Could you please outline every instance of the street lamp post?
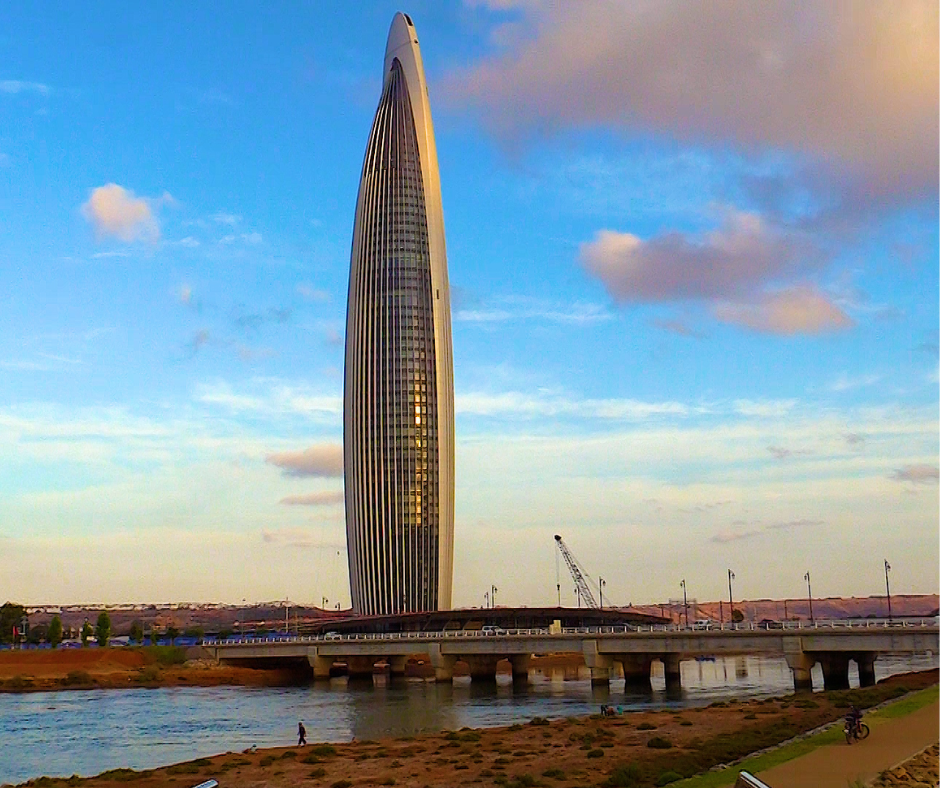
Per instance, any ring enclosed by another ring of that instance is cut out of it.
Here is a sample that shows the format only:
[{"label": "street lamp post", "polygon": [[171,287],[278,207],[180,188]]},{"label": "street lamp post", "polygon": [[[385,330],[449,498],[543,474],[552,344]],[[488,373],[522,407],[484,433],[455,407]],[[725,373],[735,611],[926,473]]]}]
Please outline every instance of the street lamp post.
[{"label": "street lamp post", "polygon": [[808,594],[809,612],[811,624],[814,624],[814,619],[812,603],[811,580],[809,571],[807,571],[804,576],[807,583]]},{"label": "street lamp post", "polygon": [[577,596],[578,608],[582,607],[581,606],[581,594],[580,589],[581,588],[577,587],[574,589]]},{"label": "street lamp post", "polygon": [[485,592],[484,594],[485,608],[489,608],[489,592]]},{"label": "street lamp post", "polygon": [[729,617],[732,624],[734,623],[734,612],[733,601],[732,582],[734,578],[735,580],[735,575],[730,568],[728,571],[729,603],[730,608]]},{"label": "street lamp post", "polygon": [[889,578],[889,572],[891,567],[887,560],[884,560],[886,591],[888,611],[888,618],[890,622],[892,619],[892,612],[890,591]]},{"label": "street lamp post", "polygon": [[685,623],[687,630],[689,627],[688,605],[687,596],[686,583],[685,579],[682,579],[680,585],[683,591],[683,602],[685,613]]},{"label": "street lamp post", "polygon": [[603,578],[599,576],[598,581],[600,597],[600,608],[603,609],[603,590],[606,585],[606,581]]},{"label": "street lamp post", "polygon": [[491,605],[494,609],[496,606],[496,596],[498,589],[495,585],[491,585]]}]

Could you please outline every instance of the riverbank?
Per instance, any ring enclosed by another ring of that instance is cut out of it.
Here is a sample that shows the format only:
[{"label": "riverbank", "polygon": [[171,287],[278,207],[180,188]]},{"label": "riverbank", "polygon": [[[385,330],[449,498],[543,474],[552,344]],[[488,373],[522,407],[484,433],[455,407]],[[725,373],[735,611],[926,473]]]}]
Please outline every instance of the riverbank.
[{"label": "riverbank", "polygon": [[30,692],[83,689],[115,689],[190,686],[210,687],[227,685],[242,686],[283,686],[299,682],[297,674],[288,670],[258,670],[221,665],[205,657],[200,648],[186,649],[178,647],[158,646],[154,647],[139,647],[38,650],[13,650],[0,652],[0,692]]},{"label": "riverbank", "polygon": [[[201,647],[190,648],[158,646],[41,650],[20,650],[0,651],[0,692],[32,692],[65,690],[179,687],[252,686],[287,686],[304,684],[313,678],[309,671],[285,669],[254,669],[219,664]],[[564,669],[575,675],[584,662],[580,655],[562,654],[532,658],[532,669]],[[434,671],[425,658],[418,657],[407,665],[407,675],[414,678],[434,678]],[[467,667],[459,662],[454,676],[468,675]],[[504,668],[510,669],[508,661]]]},{"label": "riverbank", "polygon": [[146,788],[169,785],[184,788],[214,777],[228,788],[255,788],[311,784],[342,788],[361,785],[446,786],[461,784],[516,786],[565,786],[585,784],[645,788],[695,774],[841,718],[851,702],[864,708],[937,683],[937,670],[891,677],[870,688],[834,692],[794,695],[744,702],[716,702],[705,708],[637,712],[613,717],[568,718],[553,720],[534,718],[527,724],[498,728],[456,731],[387,740],[277,748],[219,755],[148,771],[114,770],[94,777],[61,779],[39,778],[26,785],[49,787],[77,785],[87,788],[113,788],[130,783]]}]

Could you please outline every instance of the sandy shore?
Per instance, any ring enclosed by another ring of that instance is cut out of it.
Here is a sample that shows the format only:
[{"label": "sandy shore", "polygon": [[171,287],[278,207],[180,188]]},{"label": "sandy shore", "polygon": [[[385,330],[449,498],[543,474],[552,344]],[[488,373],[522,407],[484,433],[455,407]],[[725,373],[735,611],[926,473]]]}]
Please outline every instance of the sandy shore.
[{"label": "sandy shore", "polygon": [[227,788],[291,787],[313,785],[335,788],[375,785],[429,787],[462,785],[501,786],[572,786],[576,785],[653,786],[675,777],[697,773],[842,717],[850,701],[864,708],[906,691],[936,684],[938,675],[936,670],[892,677],[874,688],[808,695],[792,695],[761,701],[715,703],[707,708],[640,712],[609,718],[534,719],[527,724],[493,729],[451,731],[424,736],[331,745],[321,744],[224,754],[148,771],[117,770],[86,779],[38,779],[30,784],[38,786],[80,785],[89,788],[108,788],[128,784],[188,788],[212,778]]}]

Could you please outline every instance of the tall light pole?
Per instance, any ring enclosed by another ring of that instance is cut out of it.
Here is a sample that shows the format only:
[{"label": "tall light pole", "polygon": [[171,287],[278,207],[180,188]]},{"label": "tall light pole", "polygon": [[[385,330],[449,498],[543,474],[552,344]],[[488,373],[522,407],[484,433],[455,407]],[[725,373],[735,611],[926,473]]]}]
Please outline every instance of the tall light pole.
[{"label": "tall light pole", "polygon": [[735,580],[735,575],[731,569],[729,568],[728,573],[729,600],[730,610],[729,616],[732,624],[734,623],[734,610],[733,603],[732,582],[734,578]]},{"label": "tall light pole", "polygon": [[575,591],[575,592],[577,596],[578,608],[582,607],[581,606],[581,595],[580,588],[576,586]]},{"label": "tall light pole", "polygon": [[807,583],[808,595],[809,611],[811,622],[814,625],[814,618],[812,604],[811,580],[809,571],[807,571],[804,576]]},{"label": "tall light pole", "polygon": [[494,609],[496,606],[496,596],[498,589],[495,585],[491,585],[491,605]]},{"label": "tall light pole", "polygon": [[485,592],[484,595],[484,599],[485,603],[484,608],[488,608],[490,607],[489,602],[489,592]]},{"label": "tall light pole", "polygon": [[889,579],[889,572],[891,567],[887,560],[884,560],[886,591],[889,621],[892,621],[892,614],[890,590]]},{"label": "tall light pole", "polygon": [[598,581],[599,590],[600,596],[600,608],[603,609],[603,590],[606,585],[606,581],[603,578],[599,576]]},{"label": "tall light pole", "polygon": [[685,579],[682,579],[680,585],[683,591],[683,602],[685,613],[685,623],[687,630],[689,626],[688,606],[686,586],[686,582]]}]

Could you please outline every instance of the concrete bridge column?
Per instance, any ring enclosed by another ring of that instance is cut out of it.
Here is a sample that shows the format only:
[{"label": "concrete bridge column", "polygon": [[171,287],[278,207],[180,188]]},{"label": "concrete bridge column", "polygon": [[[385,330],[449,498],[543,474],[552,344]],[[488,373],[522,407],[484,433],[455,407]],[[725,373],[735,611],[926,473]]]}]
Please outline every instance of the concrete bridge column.
[{"label": "concrete bridge column", "polygon": [[330,671],[334,661],[333,657],[318,656],[316,648],[312,648],[308,650],[308,661],[313,671],[315,680],[328,680],[330,677]]},{"label": "concrete bridge column", "polygon": [[858,668],[860,686],[865,687],[874,686],[876,682],[874,664],[877,657],[877,653],[866,652],[854,655]]},{"label": "concrete bridge column", "polygon": [[811,672],[816,660],[812,657],[801,651],[785,652],[785,659],[793,674],[794,688],[797,691],[811,691],[813,686]]},{"label": "concrete bridge column", "polygon": [[821,665],[823,674],[825,690],[849,689],[848,668],[849,654],[831,652],[823,654],[819,654],[817,658]]},{"label": "concrete bridge column", "polygon": [[610,679],[611,670],[613,663],[613,659],[608,655],[598,653],[596,640],[584,640],[582,643],[582,651],[586,666],[590,669],[592,685],[597,684],[608,684]]},{"label": "concrete bridge column", "polygon": [[512,655],[510,659],[512,667],[512,679],[514,683],[524,683],[528,681],[529,668],[531,655],[525,654],[520,655]]},{"label": "concrete bridge column", "polygon": [[649,689],[652,663],[652,658],[647,654],[618,654],[613,658],[621,663],[625,681],[625,688],[631,687]]},{"label": "concrete bridge column", "polygon": [[440,643],[430,643],[428,649],[430,661],[435,670],[435,681],[442,682],[452,681],[453,677],[453,668],[457,660],[455,656],[441,654]]},{"label": "concrete bridge column", "polygon": [[349,676],[358,678],[365,677],[372,677],[374,670],[374,666],[377,660],[374,656],[357,655],[355,656],[347,656],[342,659],[347,665],[347,671]]},{"label": "concrete bridge column", "polygon": [[678,654],[667,654],[660,657],[664,670],[665,683],[667,688],[677,688],[681,686],[680,657]]},{"label": "concrete bridge column", "polygon": [[392,676],[404,676],[406,671],[407,656],[401,655],[397,655],[395,656],[387,657],[386,660],[390,667],[390,672]]},{"label": "concrete bridge column", "polygon": [[468,665],[471,678],[472,681],[484,681],[495,682],[497,673],[497,665],[502,657],[496,655],[476,654],[471,655],[461,655],[458,659],[464,662]]}]

